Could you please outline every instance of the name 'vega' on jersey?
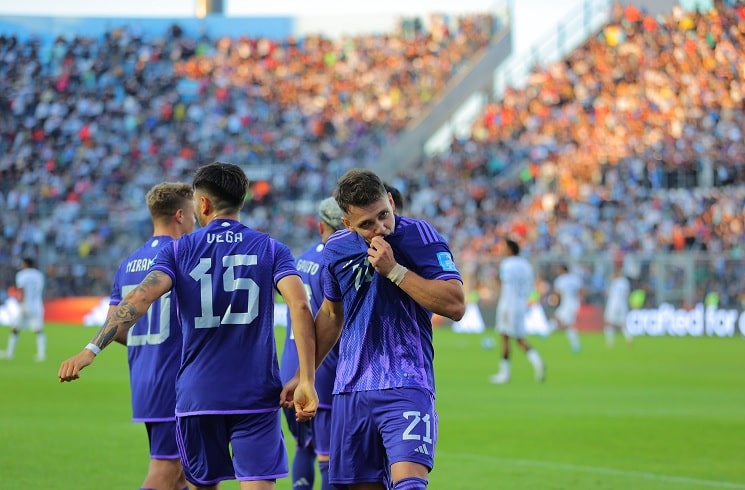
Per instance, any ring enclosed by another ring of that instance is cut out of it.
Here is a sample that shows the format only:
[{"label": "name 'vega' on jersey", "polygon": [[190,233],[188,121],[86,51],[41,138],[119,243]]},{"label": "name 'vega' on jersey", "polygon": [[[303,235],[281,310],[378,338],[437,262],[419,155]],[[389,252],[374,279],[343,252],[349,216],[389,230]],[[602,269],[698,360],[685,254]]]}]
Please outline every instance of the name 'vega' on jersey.
[{"label": "name 'vega' on jersey", "polygon": [[[159,422],[175,420],[175,380],[180,365],[182,337],[179,325],[176,304],[172,301],[170,292],[153,303],[146,314],[142,316],[128,332],[127,351],[130,374],[131,400],[134,421],[147,422]],[[115,275],[110,298],[110,305],[116,306],[145,278],[159,250],[174,240],[168,236],[157,236],[151,238],[121,263]]]},{"label": "name 'vega' on jersey", "polygon": [[[340,339],[339,359],[334,393],[374,390],[406,386],[418,386],[435,393],[434,379],[431,311],[417,303],[393,282],[377,273],[368,261],[367,254],[368,245],[358,234],[344,229],[332,235],[327,242],[324,254],[327,271],[324,287],[325,297],[334,302],[342,301],[344,309],[344,324]],[[397,215],[395,232],[385,238],[393,249],[396,261],[426,279],[446,280],[453,279],[462,280],[445,239],[427,222]]]},{"label": "name 'vega' on jersey", "polygon": [[288,247],[265,234],[251,229],[235,220],[215,219],[203,228],[183,237],[158,255],[152,268],[168,274],[173,279],[173,292],[178,302],[183,338],[182,364],[176,382],[176,415],[190,415],[216,413],[246,413],[278,410],[278,403],[281,386],[274,335],[274,295],[277,282],[289,274],[297,275],[292,255]]}]

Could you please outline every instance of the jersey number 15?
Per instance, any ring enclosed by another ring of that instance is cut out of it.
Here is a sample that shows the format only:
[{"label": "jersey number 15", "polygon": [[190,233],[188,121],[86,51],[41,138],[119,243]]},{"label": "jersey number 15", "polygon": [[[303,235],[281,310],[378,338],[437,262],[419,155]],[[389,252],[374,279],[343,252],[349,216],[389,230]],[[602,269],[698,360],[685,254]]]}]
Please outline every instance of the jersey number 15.
[{"label": "jersey number 15", "polygon": [[232,301],[222,317],[215,315],[213,309],[213,275],[210,271],[212,267],[212,258],[201,258],[199,263],[189,274],[194,280],[200,282],[200,293],[201,315],[195,318],[195,328],[216,328],[222,324],[241,325],[247,325],[257,318],[258,312],[259,287],[253,279],[246,277],[236,277],[236,266],[252,266],[257,264],[257,255],[231,255],[222,257],[222,266],[225,270],[222,274],[222,289],[227,293],[232,293],[241,290],[247,291],[248,296],[247,311],[243,312],[233,311]]}]

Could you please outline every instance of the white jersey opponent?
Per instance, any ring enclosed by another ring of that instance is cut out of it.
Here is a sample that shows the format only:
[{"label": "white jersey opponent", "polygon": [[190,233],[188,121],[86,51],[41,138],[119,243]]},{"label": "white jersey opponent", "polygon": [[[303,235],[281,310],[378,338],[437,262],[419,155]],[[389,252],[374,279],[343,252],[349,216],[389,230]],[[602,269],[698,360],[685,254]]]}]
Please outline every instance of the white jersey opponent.
[{"label": "white jersey opponent", "polygon": [[580,305],[580,293],[583,287],[582,280],[579,276],[571,272],[567,272],[558,276],[554,282],[554,289],[560,296],[560,303],[555,312],[555,316],[560,322],[566,326],[571,327],[575,322]]},{"label": "white jersey opponent", "polygon": [[43,300],[44,278],[43,274],[37,269],[33,268],[25,268],[17,272],[16,277],[16,287],[23,290],[22,312],[20,320],[20,326],[30,328],[34,331],[40,331],[43,325],[44,307]]},{"label": "white jersey opponent", "polygon": [[625,276],[618,276],[611,280],[609,285],[606,306],[604,313],[604,318],[607,323],[620,327],[625,326],[625,321],[629,306],[630,282]]},{"label": "white jersey opponent", "polygon": [[516,338],[525,338],[525,317],[528,307],[528,300],[533,288],[534,282],[533,268],[528,260],[519,256],[511,256],[500,261],[499,274],[501,284],[499,301],[497,307],[497,328],[499,332]]}]

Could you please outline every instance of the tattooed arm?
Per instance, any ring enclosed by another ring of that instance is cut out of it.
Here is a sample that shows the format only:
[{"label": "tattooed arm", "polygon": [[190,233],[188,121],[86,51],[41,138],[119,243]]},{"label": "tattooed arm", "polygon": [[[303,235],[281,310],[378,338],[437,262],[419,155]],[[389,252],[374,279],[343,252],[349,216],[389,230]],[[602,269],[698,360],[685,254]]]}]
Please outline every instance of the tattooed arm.
[{"label": "tattooed arm", "polygon": [[152,303],[172,288],[172,282],[171,277],[160,271],[151,271],[137,287],[125,297],[121,303],[111,310],[104,324],[95,335],[89,344],[77,355],[62,362],[58,372],[59,382],[71,381],[79,378],[81,370],[92,363],[96,355],[115,339],[125,336],[127,331],[139,318],[145,314]]},{"label": "tattooed arm", "polygon": [[[116,342],[125,346],[127,345],[127,330],[119,330],[113,340]],[[107,319],[111,317],[113,311],[115,310],[116,306],[110,305],[107,313],[106,318]]]}]

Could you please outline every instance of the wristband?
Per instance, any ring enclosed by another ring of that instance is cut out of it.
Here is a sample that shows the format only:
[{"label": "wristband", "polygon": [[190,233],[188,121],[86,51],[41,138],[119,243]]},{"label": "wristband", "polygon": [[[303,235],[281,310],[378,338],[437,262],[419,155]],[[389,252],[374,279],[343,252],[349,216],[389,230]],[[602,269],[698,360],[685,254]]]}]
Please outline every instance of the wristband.
[{"label": "wristband", "polygon": [[395,284],[399,286],[408,270],[406,267],[399,264],[396,264],[392,270],[388,273],[387,278]]},{"label": "wristband", "polygon": [[96,356],[101,352],[101,348],[96,345],[92,343],[90,343],[85,346],[86,347],[84,348],[89,350]]}]

